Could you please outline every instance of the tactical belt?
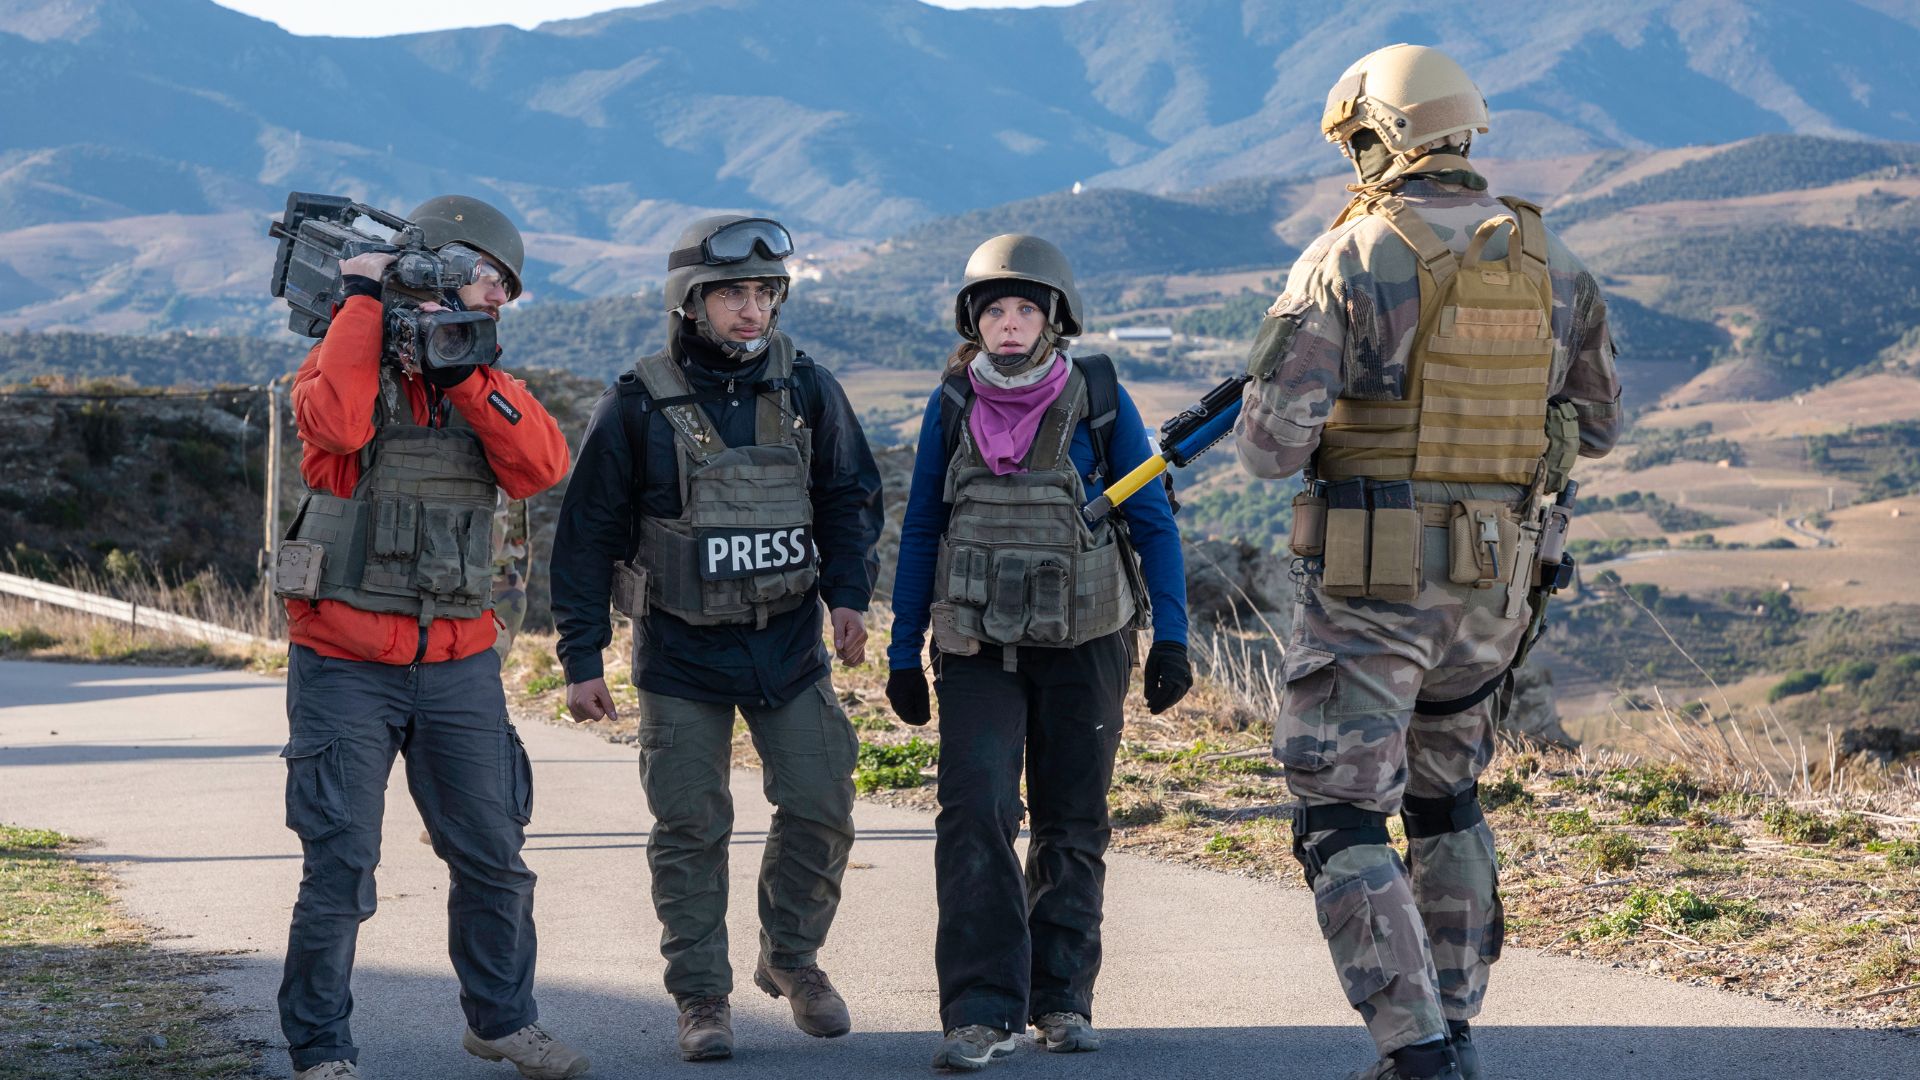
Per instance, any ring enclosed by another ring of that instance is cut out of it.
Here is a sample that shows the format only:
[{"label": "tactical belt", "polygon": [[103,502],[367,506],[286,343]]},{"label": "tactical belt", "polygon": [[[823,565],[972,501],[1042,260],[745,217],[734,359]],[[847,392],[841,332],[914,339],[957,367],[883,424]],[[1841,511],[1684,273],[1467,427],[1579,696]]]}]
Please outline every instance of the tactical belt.
[{"label": "tactical belt", "polygon": [[[1335,855],[1349,848],[1364,845],[1390,845],[1391,839],[1386,827],[1387,814],[1369,811],[1348,802],[1318,806],[1294,805],[1292,819],[1294,835],[1293,852],[1305,869],[1308,882],[1312,883]],[[1329,836],[1309,845],[1306,838],[1316,832],[1332,832]]]},{"label": "tactical belt", "polygon": [[1436,700],[1420,699],[1415,702],[1414,711],[1417,716],[1446,716],[1463,712],[1479,704],[1498,690],[1513,670],[1511,666],[1501,671],[1475,690],[1464,696],[1452,699]]},{"label": "tactical belt", "polygon": [[1476,782],[1466,790],[1453,796],[1430,797],[1404,797],[1401,817],[1409,839],[1426,838],[1471,829],[1484,820]]}]

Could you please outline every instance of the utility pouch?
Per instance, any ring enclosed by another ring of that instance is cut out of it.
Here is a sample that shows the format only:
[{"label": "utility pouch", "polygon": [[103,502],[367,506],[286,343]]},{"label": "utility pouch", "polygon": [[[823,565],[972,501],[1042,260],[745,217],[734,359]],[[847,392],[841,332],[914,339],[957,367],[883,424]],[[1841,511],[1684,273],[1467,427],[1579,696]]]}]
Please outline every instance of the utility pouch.
[{"label": "utility pouch", "polygon": [[272,576],[274,594],[286,598],[316,600],[320,590],[325,552],[324,546],[314,541],[288,540],[279,544]]},{"label": "utility pouch", "polygon": [[965,656],[975,655],[980,651],[981,643],[978,639],[962,633],[958,625],[957,609],[951,602],[935,602],[930,609],[930,629],[933,642],[937,650],[942,654]]},{"label": "utility pouch", "polygon": [[1030,609],[1025,634],[1030,641],[1043,644],[1057,644],[1068,640],[1070,632],[1070,616],[1071,592],[1069,568],[1062,562],[1047,559],[1038,561],[1029,568]]},{"label": "utility pouch", "polygon": [[1471,584],[1478,588],[1487,588],[1506,577],[1504,571],[1511,568],[1518,527],[1509,508],[1502,502],[1491,500],[1465,500],[1455,503],[1450,528],[1450,556],[1449,579],[1456,584]]},{"label": "utility pouch", "polygon": [[1325,550],[1327,515],[1327,501],[1325,497],[1311,495],[1304,491],[1293,498],[1292,505],[1293,514],[1289,548],[1293,555],[1309,558],[1320,556]]},{"label": "utility pouch", "polygon": [[465,514],[448,506],[426,507],[422,519],[420,551],[415,561],[414,584],[423,591],[440,598],[450,598],[461,593],[464,582],[463,569]]},{"label": "utility pouch", "polygon": [[1567,398],[1557,396],[1550,400],[1545,423],[1547,448],[1543,456],[1545,474],[1543,490],[1549,494],[1559,493],[1565,488],[1580,450],[1579,418],[1576,406]]},{"label": "utility pouch", "polygon": [[1566,507],[1558,505],[1548,505],[1536,561],[1538,568],[1535,580],[1541,584],[1550,584],[1558,574],[1570,525],[1570,513]]},{"label": "utility pouch", "polygon": [[982,628],[987,640],[1008,644],[1020,640],[1026,629],[1030,613],[1027,602],[1027,581],[1030,565],[1028,553],[1020,551],[1001,551],[994,554],[987,602],[982,618]]},{"label": "utility pouch", "polygon": [[612,607],[635,622],[643,619],[648,612],[648,572],[645,568],[626,561],[615,562],[612,586]]},{"label": "utility pouch", "polygon": [[373,539],[368,553],[370,558],[378,559],[399,560],[412,558],[418,548],[420,503],[412,498],[380,496],[374,500],[374,518]]},{"label": "utility pouch", "polygon": [[1322,587],[1328,595],[1340,597],[1358,597],[1366,594],[1368,583],[1368,549],[1369,535],[1364,480],[1354,479],[1329,483],[1324,533],[1324,561]]},{"label": "utility pouch", "polygon": [[1415,503],[1411,481],[1392,481],[1372,485],[1369,495],[1372,506],[1369,526],[1368,597],[1392,602],[1409,603],[1417,597],[1421,582],[1421,563],[1423,543],[1423,524]]},{"label": "utility pouch", "polygon": [[947,560],[946,600],[978,607],[984,606],[988,598],[988,579],[989,553],[983,549],[956,545],[950,549]]}]

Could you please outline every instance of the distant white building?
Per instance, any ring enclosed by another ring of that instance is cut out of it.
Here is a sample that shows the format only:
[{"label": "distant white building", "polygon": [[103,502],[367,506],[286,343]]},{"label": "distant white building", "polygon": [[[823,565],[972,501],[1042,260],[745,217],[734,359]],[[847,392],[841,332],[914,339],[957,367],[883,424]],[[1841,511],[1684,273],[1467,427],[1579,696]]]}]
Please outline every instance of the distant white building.
[{"label": "distant white building", "polygon": [[1164,325],[1157,326],[1140,326],[1118,327],[1112,329],[1111,336],[1115,341],[1151,342],[1170,343],[1173,339],[1173,327]]}]

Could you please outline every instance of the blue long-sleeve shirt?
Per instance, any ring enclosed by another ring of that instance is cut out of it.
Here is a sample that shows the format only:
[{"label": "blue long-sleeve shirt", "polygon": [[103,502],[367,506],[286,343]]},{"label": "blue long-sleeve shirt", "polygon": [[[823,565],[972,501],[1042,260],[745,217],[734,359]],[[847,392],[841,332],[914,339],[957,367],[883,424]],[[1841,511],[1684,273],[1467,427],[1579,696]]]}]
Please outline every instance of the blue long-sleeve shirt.
[{"label": "blue long-sleeve shirt", "polygon": [[[952,507],[943,500],[948,458],[941,420],[941,390],[936,386],[923,416],[909,497],[903,523],[893,593],[894,622],[888,656],[890,669],[920,667],[928,624],[939,545],[947,527]],[[1161,484],[1151,482],[1119,506],[1138,554],[1152,603],[1154,640],[1186,643],[1188,631],[1184,563],[1178,530]],[[1109,475],[1123,476],[1153,453],[1142,418],[1123,386],[1118,389],[1118,411],[1110,444]],[[1089,428],[1084,418],[1074,431],[1069,455],[1085,486],[1088,500],[1102,494],[1106,477],[1089,480],[1094,471],[1095,457]]]}]

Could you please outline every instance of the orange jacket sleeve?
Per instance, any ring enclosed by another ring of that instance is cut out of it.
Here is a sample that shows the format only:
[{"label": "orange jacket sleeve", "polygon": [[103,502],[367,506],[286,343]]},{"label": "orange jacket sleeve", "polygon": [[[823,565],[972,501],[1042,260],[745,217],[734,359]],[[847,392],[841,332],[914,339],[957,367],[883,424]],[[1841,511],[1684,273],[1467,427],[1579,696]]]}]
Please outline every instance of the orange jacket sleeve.
[{"label": "orange jacket sleeve", "polygon": [[373,297],[354,296],[337,311],[325,337],[312,350],[296,376],[291,396],[298,435],[309,449],[337,455],[355,454],[374,437],[374,407],[379,391],[379,369],[383,327],[381,303]]},{"label": "orange jacket sleeve", "polygon": [[445,393],[479,438],[500,486],[511,499],[524,499],[554,486],[565,477],[571,460],[567,444],[556,422],[520,380],[494,367],[483,367]]}]

